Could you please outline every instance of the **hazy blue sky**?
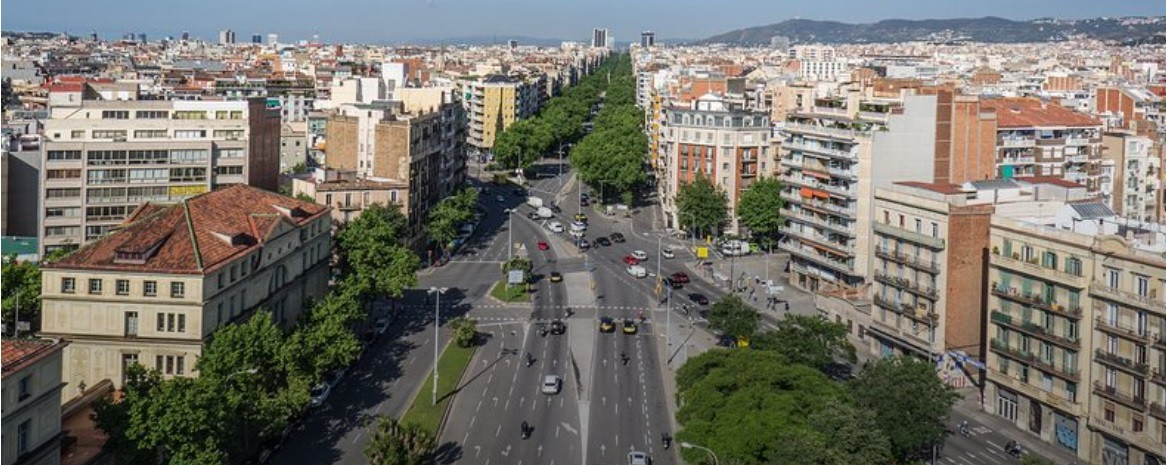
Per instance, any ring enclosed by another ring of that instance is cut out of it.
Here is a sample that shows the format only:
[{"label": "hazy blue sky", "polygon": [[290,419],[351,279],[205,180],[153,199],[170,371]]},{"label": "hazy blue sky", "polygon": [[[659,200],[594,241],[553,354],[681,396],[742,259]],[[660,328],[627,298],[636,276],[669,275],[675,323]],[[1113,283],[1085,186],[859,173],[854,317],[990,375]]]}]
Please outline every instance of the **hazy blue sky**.
[{"label": "hazy blue sky", "polygon": [[619,42],[637,38],[640,30],[653,29],[660,38],[700,38],[738,28],[768,24],[796,17],[854,22],[868,22],[892,18],[910,19],[995,16],[1017,19],[1044,17],[1073,18],[1134,15],[1166,15],[1166,3],[1162,0],[588,0],[86,0],[6,0],[0,12],[3,30],[38,31],[65,31],[79,35],[95,31],[106,39],[131,31],[146,33],[152,38],[179,35],[184,29],[199,37],[215,38],[218,30],[232,28],[243,42],[253,33],[278,33],[283,41],[307,38],[317,32],[325,42],[387,42],[467,36],[519,36],[586,40],[592,27],[608,27]]}]

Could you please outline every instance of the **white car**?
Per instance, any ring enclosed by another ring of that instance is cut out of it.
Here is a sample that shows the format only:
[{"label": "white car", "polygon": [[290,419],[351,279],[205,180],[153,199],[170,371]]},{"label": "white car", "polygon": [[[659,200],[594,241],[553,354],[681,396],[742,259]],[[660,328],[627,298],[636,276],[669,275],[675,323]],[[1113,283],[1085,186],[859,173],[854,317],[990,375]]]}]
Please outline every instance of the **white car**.
[{"label": "white car", "polygon": [[628,266],[626,270],[628,274],[636,278],[643,278],[647,276],[647,271],[643,266],[637,265]]},{"label": "white car", "polygon": [[648,258],[647,254],[644,251],[640,250],[634,250],[631,255],[635,258],[640,261],[646,261]]},{"label": "white car", "polygon": [[541,387],[541,391],[543,394],[552,395],[557,394],[560,392],[562,385],[562,379],[557,375],[545,375]]},{"label": "white car", "polygon": [[309,406],[313,408],[320,407],[326,400],[330,394],[332,387],[328,382],[321,382],[310,389],[310,399]]},{"label": "white car", "polygon": [[661,253],[662,257],[667,259],[671,259],[675,257],[675,254],[673,249],[669,247],[662,249]]},{"label": "white car", "polygon": [[560,222],[556,221],[551,221],[553,222],[548,223],[546,227],[551,231],[556,233],[560,233],[564,232],[564,227]]},{"label": "white car", "polygon": [[628,465],[651,465],[651,458],[646,454],[642,452],[637,451],[633,451],[628,454]]}]

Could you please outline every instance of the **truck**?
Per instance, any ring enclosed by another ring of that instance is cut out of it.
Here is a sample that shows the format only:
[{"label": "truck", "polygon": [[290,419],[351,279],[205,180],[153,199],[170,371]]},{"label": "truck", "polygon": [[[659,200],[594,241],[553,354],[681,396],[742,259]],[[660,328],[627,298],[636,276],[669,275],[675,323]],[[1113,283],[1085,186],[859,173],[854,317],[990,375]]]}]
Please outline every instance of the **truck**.
[{"label": "truck", "polygon": [[541,198],[534,196],[530,196],[527,200],[527,204],[535,208],[540,208],[544,206],[543,200]]},{"label": "truck", "polygon": [[548,219],[553,217],[553,213],[551,209],[547,207],[537,207],[537,214],[540,218],[544,219]]}]

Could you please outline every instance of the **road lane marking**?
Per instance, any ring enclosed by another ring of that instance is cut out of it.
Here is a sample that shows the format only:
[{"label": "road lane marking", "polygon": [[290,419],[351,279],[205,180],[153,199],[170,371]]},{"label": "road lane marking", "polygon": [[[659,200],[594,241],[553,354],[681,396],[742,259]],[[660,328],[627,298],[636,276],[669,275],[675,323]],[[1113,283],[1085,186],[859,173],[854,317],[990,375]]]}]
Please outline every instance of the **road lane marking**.
[{"label": "road lane marking", "polygon": [[497,427],[496,432],[496,437],[499,437],[501,428],[501,424],[500,423]]},{"label": "road lane marking", "polygon": [[[475,425],[476,419],[476,415],[471,418],[471,421],[468,428],[472,430],[474,423]],[[465,442],[464,440],[463,443]],[[467,433],[468,435],[468,432]]]},{"label": "road lane marking", "polygon": [[351,442],[353,444],[355,444],[360,437],[362,433],[359,431],[357,431],[357,432],[354,436]]},{"label": "road lane marking", "polygon": [[573,434],[578,435],[578,431],[574,428],[568,423],[563,421],[560,425],[560,426],[565,429],[569,432]]},{"label": "road lane marking", "polygon": [[480,411],[481,405],[482,405],[482,401],[483,400],[479,399],[475,411],[476,412]]},{"label": "road lane marking", "polygon": [[[468,440],[469,431],[468,431],[464,434],[462,444],[465,444]],[[471,423],[471,429],[472,427],[472,421]]]}]

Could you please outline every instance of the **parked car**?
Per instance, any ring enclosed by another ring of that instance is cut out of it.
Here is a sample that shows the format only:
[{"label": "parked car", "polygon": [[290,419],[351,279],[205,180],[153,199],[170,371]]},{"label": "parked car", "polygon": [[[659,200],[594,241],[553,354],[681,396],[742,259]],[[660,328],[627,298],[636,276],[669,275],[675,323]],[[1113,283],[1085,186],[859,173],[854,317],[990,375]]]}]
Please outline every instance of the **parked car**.
[{"label": "parked car", "polygon": [[632,276],[636,278],[643,278],[647,276],[647,270],[643,266],[637,265],[632,265],[627,267],[627,273]]},{"label": "parked car", "polygon": [[590,248],[590,244],[587,240],[580,239],[577,244],[577,245],[581,251],[585,251],[589,249]]},{"label": "parked car", "polygon": [[617,243],[621,243],[625,242],[625,237],[620,233],[617,232],[610,235],[611,241]]},{"label": "parked car", "polygon": [[681,283],[690,283],[690,278],[686,273],[682,272],[675,272],[670,277],[673,281]]},{"label": "parked car", "polygon": [[697,293],[689,294],[689,298],[694,302],[700,305],[708,305],[709,301],[707,297],[702,294]]},{"label": "parked car", "polygon": [[557,221],[553,221],[547,224],[547,228],[553,232],[560,233],[564,232],[564,228],[562,224]]},{"label": "parked car", "polygon": [[549,250],[549,245],[547,242],[543,241],[538,241],[537,246],[538,250],[543,251]]},{"label": "parked car", "polygon": [[675,256],[674,250],[670,247],[666,247],[662,249],[661,254],[663,258],[670,259],[674,258]]},{"label": "parked car", "polygon": [[640,261],[633,256],[631,255],[627,255],[623,257],[622,261],[626,264],[630,266],[638,265]]},{"label": "parked car", "polygon": [[611,245],[611,241],[606,237],[599,237],[594,240],[594,245],[599,246],[609,246]]},{"label": "parked car", "polygon": [[631,255],[640,261],[646,261],[648,258],[647,253],[642,250],[634,250]]}]

